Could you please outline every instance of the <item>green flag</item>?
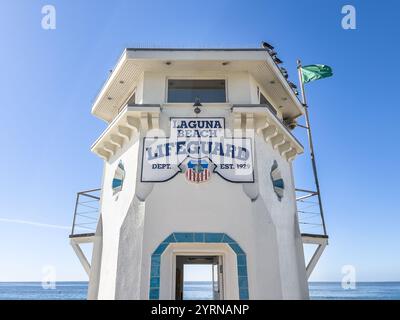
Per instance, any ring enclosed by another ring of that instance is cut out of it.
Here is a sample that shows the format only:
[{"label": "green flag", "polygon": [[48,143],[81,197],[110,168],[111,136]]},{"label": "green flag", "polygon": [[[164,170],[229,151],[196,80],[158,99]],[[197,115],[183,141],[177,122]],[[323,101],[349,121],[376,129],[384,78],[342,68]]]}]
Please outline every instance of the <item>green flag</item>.
[{"label": "green flag", "polygon": [[302,82],[305,83],[324,78],[329,77],[333,75],[332,70],[332,68],[326,65],[317,64],[315,65],[310,65],[301,67]]}]

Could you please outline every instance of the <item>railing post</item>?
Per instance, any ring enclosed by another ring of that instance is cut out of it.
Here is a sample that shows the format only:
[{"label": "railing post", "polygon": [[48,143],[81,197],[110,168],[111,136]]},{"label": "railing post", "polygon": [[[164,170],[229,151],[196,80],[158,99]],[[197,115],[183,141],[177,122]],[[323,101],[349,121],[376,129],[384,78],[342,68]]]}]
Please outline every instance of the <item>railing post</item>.
[{"label": "railing post", "polygon": [[76,198],[76,200],[74,214],[72,228],[71,235],[75,234],[74,233],[75,224],[76,218],[77,208],[78,206],[80,193],[78,191]]},{"label": "railing post", "polygon": [[[79,217],[76,216],[82,216],[84,219],[97,220],[98,223],[98,217],[100,213],[99,203],[100,197],[93,193],[97,192],[101,190],[101,188],[94,189],[88,190],[78,192],[76,198],[74,214],[72,226],[71,234],[70,237],[75,235],[75,226],[81,227],[89,223],[80,223]],[[79,210],[82,206],[93,209],[95,211],[87,212],[80,212]],[[93,207],[92,205],[86,204],[89,202],[96,202],[97,206]],[[87,198],[92,201],[87,201],[80,196],[88,197]]]}]

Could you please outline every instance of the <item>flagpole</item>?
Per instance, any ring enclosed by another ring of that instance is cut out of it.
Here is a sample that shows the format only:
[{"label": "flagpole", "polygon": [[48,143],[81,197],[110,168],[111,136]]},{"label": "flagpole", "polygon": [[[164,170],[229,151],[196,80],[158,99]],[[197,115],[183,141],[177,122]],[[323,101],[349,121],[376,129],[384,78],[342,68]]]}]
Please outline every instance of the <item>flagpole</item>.
[{"label": "flagpole", "polygon": [[310,122],[309,118],[308,107],[304,88],[304,84],[302,80],[301,61],[297,59],[297,66],[301,91],[302,99],[302,103],[304,107],[305,111],[305,119],[309,145],[311,159],[316,189],[317,189],[317,194],[319,205],[320,212],[321,216],[324,235],[327,235],[324,217],[321,196],[319,182],[317,171],[315,156],[312,137]]}]

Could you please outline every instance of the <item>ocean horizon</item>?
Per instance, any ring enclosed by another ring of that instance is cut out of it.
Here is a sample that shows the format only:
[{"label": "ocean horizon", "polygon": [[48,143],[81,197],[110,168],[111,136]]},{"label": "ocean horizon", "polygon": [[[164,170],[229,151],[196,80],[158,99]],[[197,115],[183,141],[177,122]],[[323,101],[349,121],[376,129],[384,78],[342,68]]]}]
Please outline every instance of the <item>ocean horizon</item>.
[{"label": "ocean horizon", "polygon": [[[87,294],[88,282],[82,281],[65,281],[57,282],[52,286],[42,286],[42,282],[0,282],[0,300],[85,300]],[[400,300],[400,282],[389,282],[358,282],[355,289],[343,289],[340,282],[309,282],[310,299],[315,300]],[[193,281],[184,283],[184,300],[207,300],[212,298],[212,282]]]}]

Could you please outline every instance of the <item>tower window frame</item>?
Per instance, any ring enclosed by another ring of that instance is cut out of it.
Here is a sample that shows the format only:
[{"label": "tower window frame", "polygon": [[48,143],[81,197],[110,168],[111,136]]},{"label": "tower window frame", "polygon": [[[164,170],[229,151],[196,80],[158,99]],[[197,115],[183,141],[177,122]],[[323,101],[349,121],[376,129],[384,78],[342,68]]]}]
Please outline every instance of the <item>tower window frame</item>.
[{"label": "tower window frame", "polygon": [[224,91],[224,99],[221,99],[221,101],[217,101],[205,100],[199,97],[200,103],[215,104],[224,104],[229,102],[228,95],[228,83],[227,78],[223,76],[195,77],[175,76],[177,77],[166,77],[165,94],[165,103],[170,104],[183,104],[194,103],[196,98],[193,94],[192,99],[187,99],[187,101],[173,101],[170,96],[170,82],[173,81],[194,81],[192,82],[199,81],[223,81]]},{"label": "tower window frame", "polygon": [[[258,100],[259,104],[265,104],[267,105],[269,110],[275,115],[278,116],[279,113],[278,112],[277,108],[274,107],[271,102],[267,99],[266,95],[263,91],[259,86],[257,86],[257,90]],[[264,103],[262,103],[262,99],[264,99]]]}]

